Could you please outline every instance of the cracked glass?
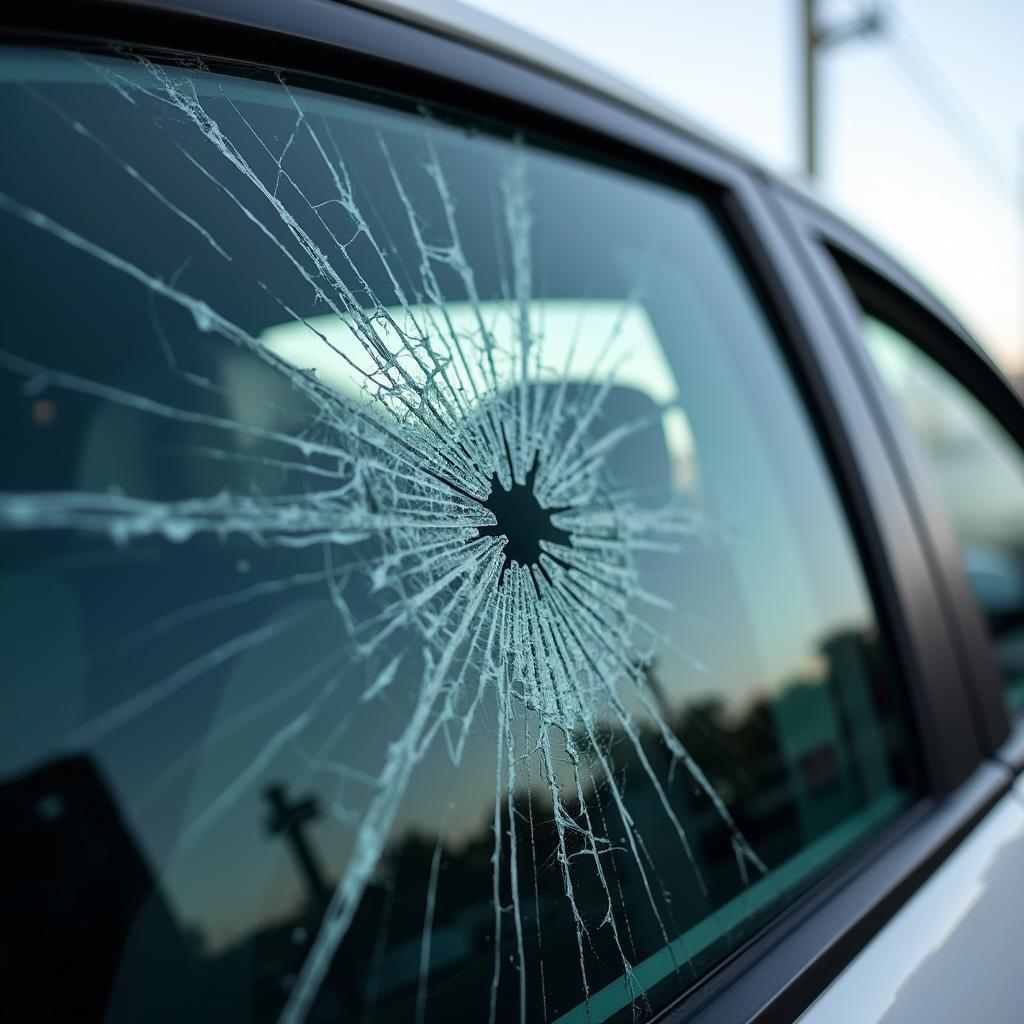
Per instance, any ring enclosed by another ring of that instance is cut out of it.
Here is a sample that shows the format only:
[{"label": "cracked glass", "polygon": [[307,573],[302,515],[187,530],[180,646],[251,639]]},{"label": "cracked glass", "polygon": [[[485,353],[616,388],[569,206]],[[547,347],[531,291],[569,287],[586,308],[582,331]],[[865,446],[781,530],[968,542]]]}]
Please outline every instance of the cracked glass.
[{"label": "cracked glass", "polygon": [[0,573],[0,886],[4,997],[18,1019],[96,1021],[566,1021],[643,1020],[693,985],[915,797],[918,777],[895,678],[838,494],[771,327],[714,206],[691,194],[482,121],[353,87],[293,81],[275,70],[208,66],[197,59],[17,50],[0,63],[2,281]]}]

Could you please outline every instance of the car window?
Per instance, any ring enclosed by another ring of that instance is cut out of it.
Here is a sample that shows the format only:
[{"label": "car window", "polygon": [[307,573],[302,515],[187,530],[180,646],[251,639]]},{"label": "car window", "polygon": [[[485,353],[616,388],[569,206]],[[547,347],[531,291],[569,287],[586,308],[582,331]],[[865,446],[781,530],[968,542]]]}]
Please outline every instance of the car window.
[{"label": "car window", "polygon": [[0,416],[4,420],[0,676],[0,837],[5,997],[20,1019],[261,1021],[632,1020],[649,1016],[780,913],[819,876],[916,797],[918,776],[895,673],[837,491],[773,330],[713,204],[685,192],[393,94],[296,84],[280,73],[136,56],[20,51],[1,62],[0,206],[5,242]]},{"label": "car window", "polygon": [[1024,706],[1024,452],[996,419],[966,387],[905,336],[874,316],[864,317],[865,339],[875,366],[919,446],[955,534],[974,594],[989,624],[1004,677],[1008,703],[1013,712]]}]

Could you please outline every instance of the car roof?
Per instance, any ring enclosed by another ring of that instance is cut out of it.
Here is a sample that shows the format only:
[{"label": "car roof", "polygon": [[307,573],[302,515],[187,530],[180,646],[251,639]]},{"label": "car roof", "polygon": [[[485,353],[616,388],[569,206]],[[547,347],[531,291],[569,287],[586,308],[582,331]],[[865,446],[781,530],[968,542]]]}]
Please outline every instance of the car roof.
[{"label": "car roof", "polygon": [[773,178],[778,177],[747,154],[675,107],[593,63],[508,22],[459,0],[339,0],[349,6],[361,8],[404,22],[500,56],[583,88],[643,116],[683,133]]},{"label": "car roof", "polygon": [[594,63],[509,22],[460,0],[332,0],[352,7],[359,8],[409,24],[510,60],[588,91],[713,149],[814,206],[874,244],[844,217],[837,213],[806,175],[796,170],[783,173],[773,170],[708,127],[676,107]]}]

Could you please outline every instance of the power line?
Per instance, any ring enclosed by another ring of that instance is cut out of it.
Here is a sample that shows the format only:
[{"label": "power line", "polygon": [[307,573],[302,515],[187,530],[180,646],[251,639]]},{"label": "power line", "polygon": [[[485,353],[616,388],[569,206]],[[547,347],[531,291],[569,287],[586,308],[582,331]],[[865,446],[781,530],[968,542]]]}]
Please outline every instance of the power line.
[{"label": "power line", "polygon": [[1007,165],[1002,148],[943,70],[903,15],[892,5],[886,11],[886,23],[894,30],[889,37],[904,59],[899,59],[892,48],[886,48],[886,55],[926,107],[936,122],[958,146],[1001,197],[1016,200],[1013,171]]}]

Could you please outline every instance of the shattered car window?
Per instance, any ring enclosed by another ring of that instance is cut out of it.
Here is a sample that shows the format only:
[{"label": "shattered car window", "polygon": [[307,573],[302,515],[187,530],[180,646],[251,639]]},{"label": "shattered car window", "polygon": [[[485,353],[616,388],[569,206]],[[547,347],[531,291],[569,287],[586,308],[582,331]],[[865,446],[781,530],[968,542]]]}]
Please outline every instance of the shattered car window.
[{"label": "shattered car window", "polygon": [[846,520],[772,331],[712,205],[683,192],[450,113],[331,84],[312,89],[273,72],[208,68],[196,60],[15,50],[0,64],[0,205],[4,242],[0,385],[3,389],[0,788],[4,992],[18,1019],[96,1021],[586,1021],[643,1019],[697,980],[915,795],[915,769],[892,671]]}]

